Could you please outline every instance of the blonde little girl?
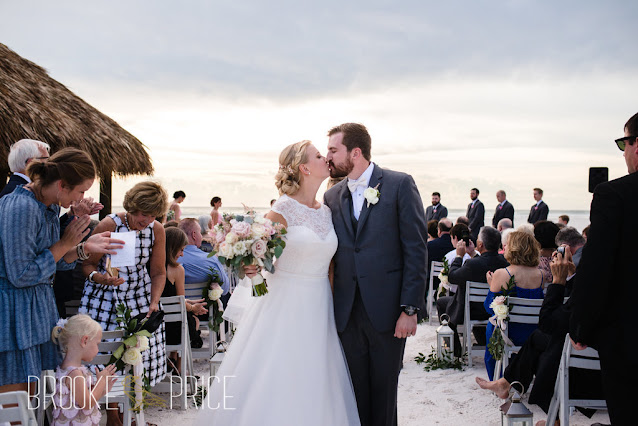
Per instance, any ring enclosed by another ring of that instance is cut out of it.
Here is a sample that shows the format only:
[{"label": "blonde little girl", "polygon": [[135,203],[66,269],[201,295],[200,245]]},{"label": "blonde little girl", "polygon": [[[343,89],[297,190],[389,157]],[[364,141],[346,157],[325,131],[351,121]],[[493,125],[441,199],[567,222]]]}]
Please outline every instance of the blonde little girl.
[{"label": "blonde little girl", "polygon": [[52,426],[58,425],[75,426],[98,426],[101,416],[98,401],[111,389],[116,379],[115,375],[116,367],[112,364],[97,373],[95,379],[82,362],[89,362],[98,354],[98,345],[102,338],[102,326],[87,315],[79,314],[67,320],[61,320],[52,332],[52,338],[54,342],[59,344],[65,355],[64,362],[56,369],[56,389],[53,398],[53,419]]}]

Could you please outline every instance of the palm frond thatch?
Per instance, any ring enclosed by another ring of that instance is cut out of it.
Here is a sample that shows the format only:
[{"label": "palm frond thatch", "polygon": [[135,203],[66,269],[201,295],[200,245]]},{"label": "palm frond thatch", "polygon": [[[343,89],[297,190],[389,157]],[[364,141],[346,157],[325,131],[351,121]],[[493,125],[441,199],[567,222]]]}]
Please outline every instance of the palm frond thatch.
[{"label": "palm frond thatch", "polygon": [[122,176],[140,174],[152,174],[153,167],[145,146],[136,138],[125,130],[113,120],[82,100],[63,85],[49,76],[43,68],[23,58],[0,42],[0,168],[5,169],[10,145],[23,138],[35,139],[47,142],[54,152],[64,147],[76,147],[89,153],[96,163],[101,177],[110,179],[111,173]]}]

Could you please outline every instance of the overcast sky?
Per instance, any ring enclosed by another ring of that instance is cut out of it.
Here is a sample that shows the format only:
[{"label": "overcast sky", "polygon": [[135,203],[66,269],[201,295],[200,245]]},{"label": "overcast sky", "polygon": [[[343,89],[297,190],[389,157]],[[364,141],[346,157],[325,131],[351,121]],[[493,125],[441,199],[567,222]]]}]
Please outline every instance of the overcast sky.
[{"label": "overcast sky", "polygon": [[[627,173],[625,162],[612,140],[622,136],[624,122],[638,111],[637,1],[373,1],[196,1],[180,2],[159,0],[95,1],[0,1],[0,42],[49,71],[50,75],[119,123],[148,146],[156,171],[155,177],[171,192],[182,188],[188,195],[183,207],[206,205],[213,195],[222,196],[225,205],[265,206],[276,194],[273,181],[279,151],[290,143],[309,138],[324,152],[327,143],[326,130],[345,121],[363,122],[369,128],[373,141],[372,159],[379,165],[413,174],[427,205],[432,191],[441,191],[445,206],[462,209],[469,201],[469,189],[477,185],[490,217],[497,189],[504,189],[517,209],[529,210],[533,186],[542,186],[553,217],[568,209],[588,209],[591,198],[587,191],[588,167],[609,166],[611,179]],[[119,204],[132,179],[114,185],[114,204]]]}]

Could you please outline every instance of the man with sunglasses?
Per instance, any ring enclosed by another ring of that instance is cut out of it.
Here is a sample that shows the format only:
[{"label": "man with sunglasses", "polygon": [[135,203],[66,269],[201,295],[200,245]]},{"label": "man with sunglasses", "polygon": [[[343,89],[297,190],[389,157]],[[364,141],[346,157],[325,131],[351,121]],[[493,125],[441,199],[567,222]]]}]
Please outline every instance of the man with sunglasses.
[{"label": "man with sunglasses", "polygon": [[17,185],[23,185],[29,183],[30,179],[25,173],[27,166],[31,161],[36,160],[46,161],[49,157],[49,152],[50,148],[48,144],[40,141],[29,139],[22,139],[12,145],[8,157],[8,163],[12,174],[9,180],[0,193],[0,198],[12,192]]},{"label": "man with sunglasses", "polygon": [[612,425],[635,424],[634,409],[634,385],[638,380],[638,371],[635,360],[638,353],[638,336],[635,312],[638,271],[635,265],[635,247],[638,240],[638,172],[638,114],[634,114],[624,126],[624,137],[615,140],[618,147],[623,152],[629,175],[598,185],[595,190],[590,212],[591,224],[587,239],[577,271],[572,296],[572,312],[570,322],[570,336],[575,349],[591,346],[599,351],[604,391]]}]

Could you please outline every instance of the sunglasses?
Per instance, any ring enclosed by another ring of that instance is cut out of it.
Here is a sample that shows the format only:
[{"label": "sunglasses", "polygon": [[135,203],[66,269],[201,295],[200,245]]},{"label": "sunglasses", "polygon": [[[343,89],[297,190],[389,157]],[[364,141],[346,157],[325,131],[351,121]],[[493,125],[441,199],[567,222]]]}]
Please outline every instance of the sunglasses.
[{"label": "sunglasses", "polygon": [[625,151],[626,143],[633,146],[633,142],[638,136],[625,136],[627,137],[620,138],[615,140],[615,142],[621,151]]}]

